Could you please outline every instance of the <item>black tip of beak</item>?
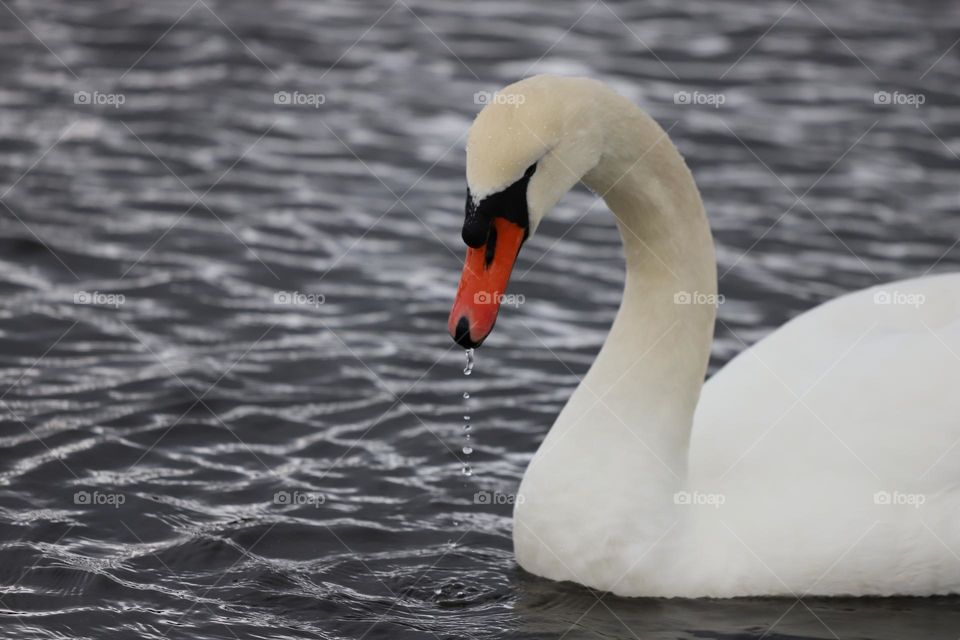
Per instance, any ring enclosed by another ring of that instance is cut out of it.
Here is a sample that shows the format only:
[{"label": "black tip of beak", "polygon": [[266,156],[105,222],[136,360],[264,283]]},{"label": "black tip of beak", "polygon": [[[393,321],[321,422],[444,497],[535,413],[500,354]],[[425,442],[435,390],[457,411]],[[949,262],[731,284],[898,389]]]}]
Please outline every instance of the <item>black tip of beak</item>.
[{"label": "black tip of beak", "polygon": [[470,335],[469,326],[469,322],[465,316],[461,316],[457,324],[453,338],[456,343],[466,349],[472,349],[480,346],[483,341],[473,341]]}]

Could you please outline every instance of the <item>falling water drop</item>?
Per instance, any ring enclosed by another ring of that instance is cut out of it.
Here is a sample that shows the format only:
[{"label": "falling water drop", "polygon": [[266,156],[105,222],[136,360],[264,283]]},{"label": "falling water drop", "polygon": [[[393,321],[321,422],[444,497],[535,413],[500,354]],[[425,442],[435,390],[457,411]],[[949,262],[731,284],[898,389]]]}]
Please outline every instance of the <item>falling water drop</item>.
[{"label": "falling water drop", "polygon": [[[465,390],[462,395],[464,403],[464,409],[463,418],[464,422],[463,427],[464,436],[466,443],[462,448],[462,452],[464,456],[468,456],[472,454],[474,450],[470,443],[470,415],[469,411],[471,394]],[[465,366],[463,370],[464,375],[468,376],[472,374],[475,364],[474,349],[469,349],[465,351],[466,357]],[[473,472],[470,464],[464,461],[462,469],[462,475],[470,477]]]}]

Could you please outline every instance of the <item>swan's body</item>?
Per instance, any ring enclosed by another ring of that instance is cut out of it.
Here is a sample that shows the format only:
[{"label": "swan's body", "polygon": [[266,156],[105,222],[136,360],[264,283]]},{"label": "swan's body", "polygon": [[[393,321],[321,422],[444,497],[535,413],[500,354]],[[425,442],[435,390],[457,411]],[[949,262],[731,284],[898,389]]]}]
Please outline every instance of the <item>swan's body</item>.
[{"label": "swan's body", "polygon": [[[926,301],[918,308],[874,304],[874,290],[859,291],[830,302],[800,316],[738,356],[705,384],[697,407],[687,455],[682,444],[658,444],[643,423],[657,412],[656,400],[645,398],[623,412],[625,425],[601,409],[562,436],[552,429],[523,480],[514,531],[518,560],[526,569],[549,578],[571,580],[630,596],[859,595],[928,595],[960,591],[960,378],[960,276],[948,275],[901,282],[876,289],[924,295]],[[649,353],[670,359],[673,345]]]},{"label": "swan's body", "polygon": [[664,132],[644,113],[597,81],[540,76],[510,86],[503,92],[523,97],[486,106],[474,125],[468,146],[468,182],[478,201],[513,184],[531,163],[537,163],[526,193],[531,233],[544,214],[579,179],[602,195],[619,222],[628,266],[623,301],[606,343],[544,440],[523,478],[515,510],[514,539],[517,562],[532,573],[630,596],[727,597],[753,595],[925,595],[960,592],[960,275],[933,276],[890,284],[844,296],[803,314],[744,352],[703,385],[713,331],[716,282],[712,238],[692,176]]}]

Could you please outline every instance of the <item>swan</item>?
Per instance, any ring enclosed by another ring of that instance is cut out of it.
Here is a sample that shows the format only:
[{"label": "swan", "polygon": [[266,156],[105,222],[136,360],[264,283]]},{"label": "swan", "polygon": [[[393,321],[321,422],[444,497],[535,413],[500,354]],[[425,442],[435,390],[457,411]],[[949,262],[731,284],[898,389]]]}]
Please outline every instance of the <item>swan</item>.
[{"label": "swan", "polygon": [[481,110],[471,127],[466,148],[467,200],[462,236],[468,250],[448,325],[452,338],[465,349],[479,346],[492,330],[517,252],[549,211],[577,181],[601,196],[618,223],[627,268],[622,301],[603,347],[527,466],[514,505],[513,540],[517,563],[532,574],[625,596],[667,597],[814,596],[922,596],[960,592],[960,274],[946,274],[893,282],[841,296],[797,317],[740,354],[704,383],[713,335],[717,281],[712,235],[692,174],[662,128],[632,102],[597,80],[543,75],[525,79],[503,89]]}]

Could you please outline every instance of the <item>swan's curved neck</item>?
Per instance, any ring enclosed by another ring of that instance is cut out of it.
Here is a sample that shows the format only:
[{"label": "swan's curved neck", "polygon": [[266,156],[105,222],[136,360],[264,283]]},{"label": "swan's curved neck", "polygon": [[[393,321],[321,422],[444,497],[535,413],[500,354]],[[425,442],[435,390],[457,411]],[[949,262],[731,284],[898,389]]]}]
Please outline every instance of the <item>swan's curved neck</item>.
[{"label": "swan's curved neck", "polygon": [[[623,300],[607,339],[592,366],[551,429],[526,474],[523,492],[543,494],[552,491],[572,492],[608,511],[641,515],[657,511],[685,479],[687,448],[694,411],[708,363],[715,315],[716,272],[711,234],[692,175],[665,132],[648,116],[631,106],[633,111],[606,118],[614,123],[598,165],[583,178],[588,187],[601,194],[618,221],[627,264]],[[589,479],[568,470],[572,465],[589,474]],[[577,486],[558,486],[572,482]]]},{"label": "swan's curved neck", "polygon": [[619,128],[609,136],[612,148],[605,152],[599,165],[585,177],[586,184],[602,195],[617,219],[627,264],[623,300],[607,340],[582,384],[588,395],[601,394],[603,404],[616,414],[614,423],[623,423],[647,440],[651,448],[660,447],[662,457],[677,477],[682,477],[692,416],[706,372],[715,321],[716,271],[712,237],[696,185],[687,166],[665,132],[650,118],[638,110],[631,118],[618,118]]}]

